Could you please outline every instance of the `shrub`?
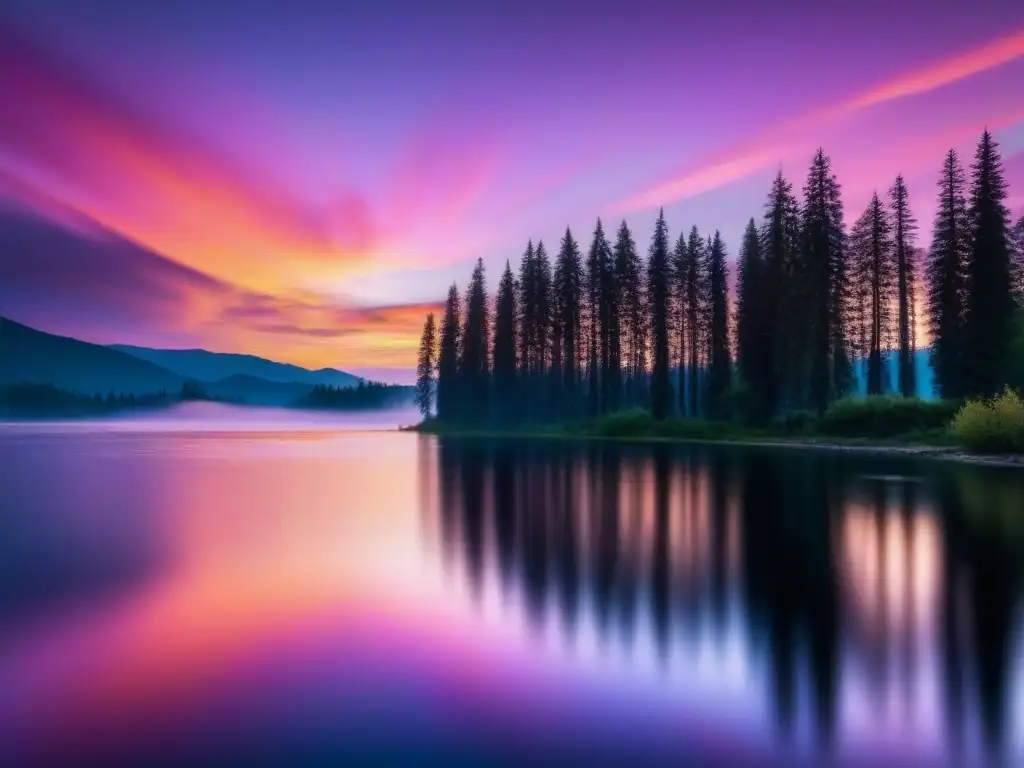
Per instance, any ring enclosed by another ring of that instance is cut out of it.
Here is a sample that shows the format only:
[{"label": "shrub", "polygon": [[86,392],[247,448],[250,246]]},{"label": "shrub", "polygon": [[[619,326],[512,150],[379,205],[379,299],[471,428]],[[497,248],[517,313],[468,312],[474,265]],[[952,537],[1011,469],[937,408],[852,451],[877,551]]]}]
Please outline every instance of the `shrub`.
[{"label": "shrub", "polygon": [[967,449],[981,453],[997,453],[1024,452],[1024,402],[1016,392],[1007,388],[1002,395],[991,400],[972,400],[965,404],[957,413],[954,419],[952,429],[959,442]]},{"label": "shrub", "polygon": [[776,421],[775,426],[783,434],[789,436],[795,436],[811,434],[815,431],[818,419],[816,414],[811,411],[792,411]]},{"label": "shrub", "polygon": [[671,419],[656,424],[654,428],[657,435],[663,437],[698,440],[721,439],[728,436],[734,432],[730,424],[721,422],[711,422],[700,419]]},{"label": "shrub", "polygon": [[946,401],[932,401],[894,396],[873,396],[865,398],[846,398],[836,401],[817,421],[817,430],[824,435],[870,438],[891,438],[910,434],[944,429],[956,413],[956,405]]},{"label": "shrub", "polygon": [[633,437],[651,435],[654,422],[649,410],[640,408],[615,412],[601,418],[594,427],[594,433],[599,436],[606,437]]}]

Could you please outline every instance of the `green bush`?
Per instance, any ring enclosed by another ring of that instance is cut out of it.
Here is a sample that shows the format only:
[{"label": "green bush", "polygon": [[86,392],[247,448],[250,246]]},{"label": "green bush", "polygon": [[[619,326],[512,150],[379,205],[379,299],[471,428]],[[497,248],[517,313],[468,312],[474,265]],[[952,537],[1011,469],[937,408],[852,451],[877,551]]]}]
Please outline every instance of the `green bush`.
[{"label": "green bush", "polygon": [[594,434],[603,437],[635,437],[651,435],[654,421],[648,410],[640,408],[615,412],[601,418],[594,426]]},{"label": "green bush", "polygon": [[654,428],[658,436],[670,438],[699,440],[720,439],[728,437],[737,431],[730,424],[721,422],[711,422],[700,419],[671,419],[656,424]]},{"label": "green bush", "polygon": [[965,404],[955,415],[952,428],[957,440],[969,450],[981,453],[999,453],[1024,452],[1024,402],[1016,392],[1007,388],[1001,396],[990,400],[972,400]]},{"label": "green bush", "polygon": [[944,429],[956,413],[956,404],[945,401],[932,401],[894,396],[873,396],[865,398],[845,398],[837,401],[817,420],[816,429],[822,435],[864,438],[892,438],[912,434]]},{"label": "green bush", "polygon": [[786,414],[774,423],[775,428],[785,436],[796,436],[813,434],[816,429],[818,418],[813,411],[793,411]]}]

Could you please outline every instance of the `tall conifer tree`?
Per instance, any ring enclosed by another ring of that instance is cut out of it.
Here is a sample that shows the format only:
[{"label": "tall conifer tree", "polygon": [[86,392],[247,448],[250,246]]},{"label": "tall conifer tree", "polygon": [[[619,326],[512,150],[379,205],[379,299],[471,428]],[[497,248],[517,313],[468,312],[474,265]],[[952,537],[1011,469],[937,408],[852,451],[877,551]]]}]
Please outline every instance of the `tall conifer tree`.
[{"label": "tall conifer tree", "polygon": [[769,347],[774,345],[772,292],[768,283],[768,273],[761,251],[761,239],[755,221],[751,218],[744,233],[737,269],[736,349],[739,378],[749,390],[753,408],[752,416],[758,420],[769,419],[775,408],[773,387],[775,371],[768,368],[774,365],[774,355],[769,352]]},{"label": "tall conifer tree", "polygon": [[478,259],[466,292],[459,366],[460,389],[464,400],[462,404],[466,419],[471,422],[482,422],[488,412],[489,401],[489,314],[484,267],[482,259]]},{"label": "tall conifer tree", "polygon": [[601,311],[602,363],[602,411],[607,412],[618,410],[622,402],[622,363],[621,336],[622,324],[620,315],[621,307],[621,292],[616,270],[614,256],[610,245],[605,238],[601,271],[601,296],[600,303]]},{"label": "tall conifer tree", "polygon": [[842,203],[839,185],[832,170],[830,160],[820,148],[814,158],[804,190],[801,264],[805,291],[811,312],[809,353],[810,357],[809,398],[811,407],[822,413],[831,400],[847,392],[850,382],[850,363],[846,346],[845,325],[847,292]]},{"label": "tall conifer tree", "polygon": [[897,293],[898,386],[903,397],[915,397],[917,389],[915,357],[916,352],[914,327],[916,292],[916,268],[914,250],[917,228],[917,223],[910,210],[907,189],[902,175],[897,177],[889,192],[893,239],[893,253],[896,267]]},{"label": "tall conifer tree", "polygon": [[518,393],[517,398],[521,403],[521,413],[524,418],[531,419],[537,416],[535,387],[541,373],[537,361],[538,355],[536,351],[539,321],[537,289],[538,277],[533,244],[530,240],[520,262],[518,283],[517,320],[518,334],[517,338],[518,350],[517,357],[519,369],[518,374]]},{"label": "tall conifer tree", "polygon": [[496,296],[492,362],[493,360],[493,413],[497,420],[503,423],[510,423],[517,415],[517,342],[516,338],[517,308],[517,293],[515,280],[510,263],[506,261],[506,266],[499,283]]},{"label": "tall conifer tree", "polygon": [[581,331],[582,257],[577,243],[567,226],[555,263],[553,290],[555,320],[553,338],[560,381],[556,382],[559,414],[564,418],[571,418],[579,415],[578,405]]},{"label": "tall conifer tree", "polygon": [[731,356],[729,344],[728,313],[728,278],[725,247],[719,232],[716,231],[709,250],[708,273],[710,316],[709,370],[708,391],[709,414],[716,419],[725,416],[725,398],[730,388],[731,378]]},{"label": "tall conifer tree", "polygon": [[649,251],[647,278],[649,302],[652,354],[651,395],[651,411],[655,420],[664,420],[669,414],[672,400],[671,385],[669,377],[669,314],[670,310],[669,237],[667,222],[661,209],[657,220]]},{"label": "tall conifer tree", "polygon": [[966,341],[964,361],[968,395],[995,395],[1005,384],[1014,307],[1009,240],[1009,211],[1005,203],[1007,195],[998,145],[986,129],[979,143],[972,168],[973,173],[969,212],[971,228],[971,249],[968,264],[968,290],[966,306]]},{"label": "tall conifer tree", "polygon": [[686,380],[688,343],[687,332],[688,326],[687,313],[688,309],[686,287],[688,256],[686,232],[681,230],[672,254],[671,269],[672,288],[671,293],[673,300],[672,310],[675,317],[675,334],[678,338],[678,410],[680,417],[687,417],[687,391]]},{"label": "tall conifer tree", "polygon": [[686,304],[687,344],[689,354],[688,377],[689,415],[694,418],[699,416],[700,367],[702,360],[702,348],[706,334],[706,253],[703,241],[696,226],[693,226],[689,234],[684,272],[685,272],[684,299]]},{"label": "tall conifer tree", "polygon": [[1014,286],[1014,294],[1019,310],[1024,310],[1024,215],[1022,215],[1013,228],[1012,238],[1013,254]]},{"label": "tall conifer tree", "polygon": [[618,230],[613,254],[614,266],[619,297],[619,314],[622,329],[621,342],[625,364],[624,402],[633,407],[644,402],[642,391],[646,367],[646,306],[642,264],[638,250],[627,224],[624,220]]},{"label": "tall conifer tree", "polygon": [[932,241],[926,268],[928,287],[928,308],[931,342],[931,359],[939,392],[947,399],[960,399],[966,391],[963,369],[965,334],[965,308],[967,263],[970,256],[970,222],[965,194],[965,174],[955,151],[951,149],[946,155],[940,175],[938,205],[933,228]]},{"label": "tall conifer tree", "polygon": [[889,337],[891,325],[891,305],[896,284],[891,221],[879,197],[876,192],[864,212],[855,223],[850,236],[850,251],[856,298],[862,312],[864,325],[856,335],[865,337],[866,349],[859,350],[866,358],[866,387],[868,395],[881,395],[885,390],[885,369],[882,351]]},{"label": "tall conifer tree", "polygon": [[586,273],[586,292],[587,344],[587,393],[589,405],[588,410],[592,417],[602,412],[602,390],[607,388],[607,378],[609,359],[609,320],[607,303],[609,299],[606,272],[610,269],[611,250],[603,230],[602,222],[598,218],[587,258]]},{"label": "tall conifer tree", "polygon": [[437,359],[437,344],[434,312],[427,315],[422,332],[418,356],[417,373],[415,392],[415,402],[423,417],[427,418],[431,415],[433,407],[435,371]]},{"label": "tall conifer tree", "polygon": [[437,406],[439,420],[449,422],[456,420],[459,416],[459,350],[461,323],[460,300],[457,286],[453,283],[449,290],[442,321],[438,360]]},{"label": "tall conifer tree", "polygon": [[764,306],[764,352],[767,357],[763,364],[764,377],[763,394],[765,411],[768,416],[776,414],[784,401],[791,406],[802,406],[805,402],[807,359],[806,351],[810,338],[810,307],[804,292],[806,282],[800,257],[800,212],[792,185],[780,171],[773,181],[765,207],[764,219],[760,230],[761,250],[764,266],[763,302]]}]

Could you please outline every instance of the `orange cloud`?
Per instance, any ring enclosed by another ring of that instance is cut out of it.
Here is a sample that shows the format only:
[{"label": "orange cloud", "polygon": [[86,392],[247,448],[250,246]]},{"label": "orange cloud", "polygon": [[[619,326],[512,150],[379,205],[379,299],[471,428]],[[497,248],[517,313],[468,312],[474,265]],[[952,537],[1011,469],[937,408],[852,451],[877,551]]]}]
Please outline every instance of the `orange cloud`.
[{"label": "orange cloud", "polygon": [[27,39],[6,28],[0,35],[0,114],[0,140],[8,151],[4,161],[9,174],[37,180],[63,203],[140,244],[218,278],[239,281],[254,290],[275,290],[295,275],[342,268],[365,254],[346,252],[336,246],[323,222],[264,182],[250,177],[195,143],[130,108]]},{"label": "orange cloud", "polygon": [[795,137],[808,135],[811,130],[874,106],[931,91],[1008,63],[1024,55],[1024,29],[949,59],[909,72],[835,105],[776,126],[754,139],[740,144],[718,154],[679,176],[662,182],[615,205],[614,210],[620,213],[646,209],[688,198],[733,182],[788,158],[799,143]]}]

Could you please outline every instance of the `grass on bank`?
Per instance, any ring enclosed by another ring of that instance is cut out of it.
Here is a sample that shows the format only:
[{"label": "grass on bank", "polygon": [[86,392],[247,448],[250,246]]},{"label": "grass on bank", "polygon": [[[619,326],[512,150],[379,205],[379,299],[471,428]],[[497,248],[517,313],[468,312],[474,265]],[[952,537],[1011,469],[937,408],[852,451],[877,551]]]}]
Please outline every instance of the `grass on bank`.
[{"label": "grass on bank", "polygon": [[649,411],[639,408],[615,412],[595,421],[560,424],[524,424],[514,427],[487,426],[474,428],[440,423],[430,418],[415,428],[420,431],[445,434],[510,435],[620,439],[651,439],[707,441],[824,441],[829,443],[934,446],[959,446],[970,452],[985,454],[1024,453],[1024,399],[1008,388],[1002,396],[989,400],[970,401],[962,406],[948,401],[928,401],[891,396],[843,399],[836,402],[823,414],[799,411],[765,424],[756,425],[735,421],[709,421],[701,419],[671,419],[655,422]]},{"label": "grass on bank", "polygon": [[846,398],[837,402],[823,415],[799,411],[769,423],[757,425],[736,421],[710,421],[702,419],[672,419],[656,422],[646,409],[638,408],[615,412],[595,421],[558,424],[524,424],[513,427],[489,426],[470,428],[460,425],[447,425],[430,418],[419,425],[418,430],[432,433],[594,437],[613,439],[665,439],[719,441],[789,440],[827,440],[831,442],[890,442],[949,446],[953,440],[948,426],[956,411],[954,404],[890,397]]}]

